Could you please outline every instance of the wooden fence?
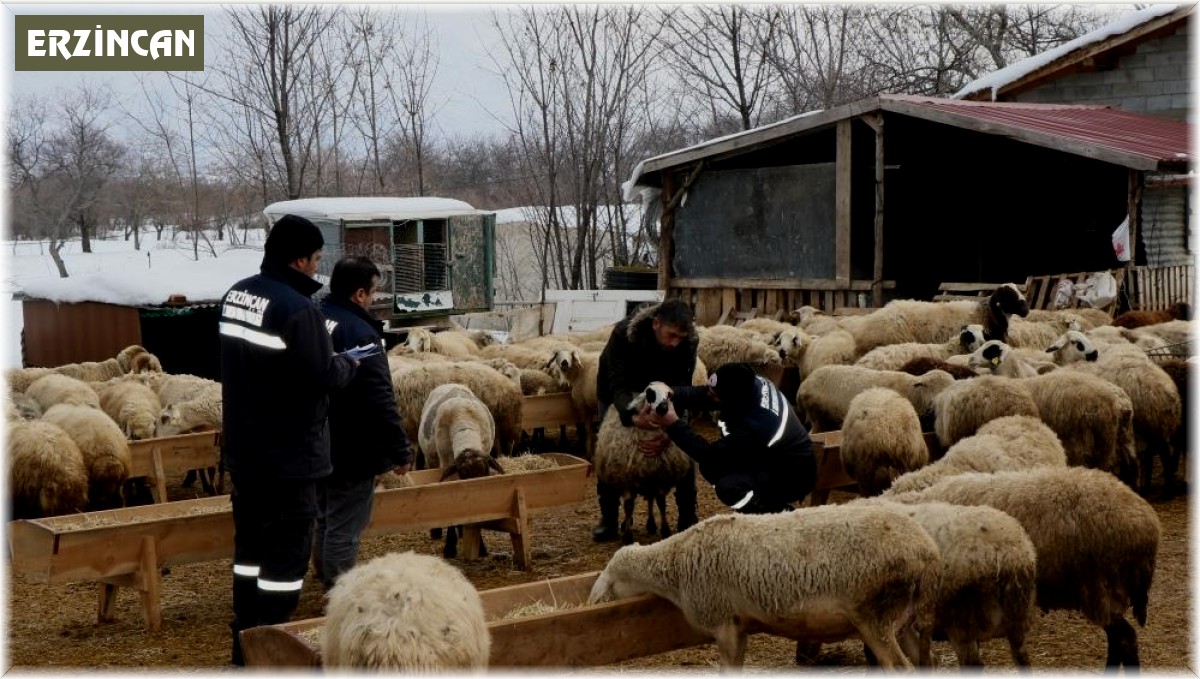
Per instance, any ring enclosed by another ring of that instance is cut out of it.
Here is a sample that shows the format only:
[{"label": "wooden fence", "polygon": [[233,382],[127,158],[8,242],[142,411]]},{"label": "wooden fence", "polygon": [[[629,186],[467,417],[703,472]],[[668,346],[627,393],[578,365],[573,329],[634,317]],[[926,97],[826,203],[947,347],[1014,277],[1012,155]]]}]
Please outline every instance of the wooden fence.
[{"label": "wooden fence", "polygon": [[[753,309],[757,310],[757,315],[771,317],[808,305],[829,312],[847,308],[867,308],[881,306],[884,300],[874,300],[871,281],[840,281],[832,279],[722,279],[676,278],[671,280],[667,296],[681,299],[692,306],[696,322],[705,326],[717,324],[721,319],[731,317],[734,312],[748,312]],[[895,289],[895,281],[884,281],[881,287],[885,290]]]}]

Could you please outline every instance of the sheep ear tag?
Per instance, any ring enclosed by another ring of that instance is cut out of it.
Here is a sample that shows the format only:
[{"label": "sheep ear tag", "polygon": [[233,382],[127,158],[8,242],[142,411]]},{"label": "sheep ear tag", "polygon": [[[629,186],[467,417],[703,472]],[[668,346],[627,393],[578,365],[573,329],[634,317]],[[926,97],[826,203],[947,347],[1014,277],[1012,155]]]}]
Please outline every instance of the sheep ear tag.
[{"label": "sheep ear tag", "polygon": [[996,366],[1000,365],[1000,358],[1001,357],[997,356],[990,359],[990,361],[991,365]]}]

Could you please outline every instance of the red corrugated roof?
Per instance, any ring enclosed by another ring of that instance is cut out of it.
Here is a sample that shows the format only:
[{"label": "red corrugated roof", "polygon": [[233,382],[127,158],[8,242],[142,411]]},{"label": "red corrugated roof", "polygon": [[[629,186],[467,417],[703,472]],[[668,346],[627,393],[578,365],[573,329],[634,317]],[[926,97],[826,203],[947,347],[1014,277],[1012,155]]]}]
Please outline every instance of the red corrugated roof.
[{"label": "red corrugated roof", "polygon": [[1185,122],[1129,112],[1113,108],[1069,105],[1038,105],[1007,103],[973,102],[938,99],[915,99],[921,106],[955,115],[1050,135],[1081,143],[1131,154],[1162,163],[1185,163],[1191,160],[1190,125]]}]

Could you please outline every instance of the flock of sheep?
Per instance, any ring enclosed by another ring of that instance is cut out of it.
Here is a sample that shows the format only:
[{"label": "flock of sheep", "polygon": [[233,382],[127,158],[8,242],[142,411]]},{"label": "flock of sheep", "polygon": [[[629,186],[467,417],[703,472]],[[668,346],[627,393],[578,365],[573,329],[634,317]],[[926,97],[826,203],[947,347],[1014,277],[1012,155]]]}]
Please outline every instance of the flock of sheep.
[{"label": "flock of sheep", "polygon": [[[748,633],[765,631],[797,639],[797,659],[811,658],[822,642],[862,638],[869,656],[886,668],[928,664],[934,635],[948,637],[962,666],[980,664],[978,642],[1004,637],[1018,666],[1030,664],[1025,644],[1035,608],[1075,610],[1107,632],[1109,665],[1135,667],[1139,664],[1136,633],[1125,613],[1144,626],[1160,531],[1156,512],[1136,491],[1147,492],[1154,456],[1162,458],[1164,492],[1179,490],[1176,472],[1187,443],[1188,366],[1182,359],[1158,363],[1147,354],[1189,341],[1188,309],[1111,316],[1094,310],[1032,311],[1018,288],[1007,284],[980,302],[895,301],[866,315],[831,316],[805,306],[785,321],[754,318],[739,326],[700,327],[695,385],[705,383],[708,369],[733,361],[798,370],[797,411],[814,432],[842,430],[841,462],[864,496],[852,502],[765,516],[721,514],[671,536],[664,500],[687,471],[687,457],[673,445],[660,456],[642,456],[635,443],[645,432],[620,426],[614,410],[597,427],[596,371],[610,327],[588,334],[540,337],[513,344],[495,343],[487,332],[414,330],[388,353],[396,402],[410,440],[419,446],[426,465],[463,478],[486,476],[520,442],[522,396],[569,392],[598,476],[624,496],[623,547],[616,552],[592,589],[591,603],[648,592],[672,600],[693,626],[715,637],[723,666],[741,665]],[[129,467],[127,440],[220,426],[220,384],[191,376],[167,375],[142,348],[133,346],[104,363],[9,371],[10,475],[17,519],[120,505]],[[489,643],[478,596],[458,571],[436,558],[394,554],[357,567],[331,590],[323,647],[326,665],[424,669],[486,666]],[[648,545],[631,544],[633,503],[639,495],[651,503],[646,531],[663,539]],[[651,387],[634,404],[661,405],[667,395]],[[933,461],[923,433],[934,431],[943,454]]]}]

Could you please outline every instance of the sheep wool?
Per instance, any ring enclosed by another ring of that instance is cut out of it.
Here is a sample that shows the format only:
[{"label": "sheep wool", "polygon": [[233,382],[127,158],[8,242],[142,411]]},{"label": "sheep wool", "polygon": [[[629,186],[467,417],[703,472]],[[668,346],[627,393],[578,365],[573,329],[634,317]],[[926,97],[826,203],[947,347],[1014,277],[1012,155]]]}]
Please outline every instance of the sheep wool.
[{"label": "sheep wool", "polygon": [[154,438],[162,408],[158,395],[148,386],[132,381],[127,381],[114,384],[105,389],[100,396],[101,409],[114,420],[130,440],[137,440]]},{"label": "sheep wool", "polygon": [[487,476],[489,468],[504,471],[490,454],[495,436],[495,422],[487,408],[470,389],[461,384],[449,383],[435,388],[430,394],[423,409],[419,427],[418,442],[430,465],[434,462],[443,470],[443,479],[456,472],[462,480]]},{"label": "sheep wool", "polygon": [[122,487],[130,472],[132,463],[128,442],[116,423],[99,409],[80,405],[58,404],[46,410],[42,419],[61,428],[78,446],[88,472],[90,509],[107,509],[124,505]]},{"label": "sheep wool", "polygon": [[323,664],[326,669],[425,672],[482,669],[488,665],[491,642],[481,599],[471,582],[456,568],[439,558],[410,552],[384,555],[353,568],[340,576],[328,595],[327,616],[321,639]]},{"label": "sheep wool", "polygon": [[100,410],[99,398],[95,391],[85,382],[76,378],[54,373],[39,378],[29,385],[25,393],[35,401],[45,411],[57,404],[65,404],[85,406]]},{"label": "sheep wool", "polygon": [[1025,388],[1018,381],[994,376],[982,376],[977,378],[957,381],[939,393],[934,400],[935,423],[934,428],[941,447],[946,450],[961,439],[974,434],[982,425],[991,420],[1009,415],[1025,415],[1039,417],[1038,406]]},{"label": "sheep wool", "polygon": [[922,588],[932,585],[940,559],[936,543],[913,519],[882,508],[859,505],[829,505],[769,515],[718,514],[672,537],[650,545],[628,545],[616,551],[592,587],[589,604],[647,593],[657,594],[677,605],[691,626],[716,638],[722,667],[741,667],[748,633],[767,632],[795,639],[831,642],[859,635],[885,668],[910,667],[895,638],[895,631],[919,612]]},{"label": "sheep wool", "polygon": [[81,451],[74,441],[57,425],[43,421],[9,422],[6,444],[9,476],[9,489],[12,505],[12,519],[30,519],[85,511],[88,503],[88,474]]},{"label": "sheep wool", "polygon": [[521,430],[522,397],[521,390],[511,379],[484,365],[472,362],[429,363],[401,372],[392,372],[393,390],[406,434],[410,442],[418,442],[418,432],[421,415],[428,396],[437,386],[448,383],[462,384],[471,390],[487,407],[493,416],[496,429],[495,447],[499,455],[509,455],[520,436]]},{"label": "sheep wool", "polygon": [[892,389],[878,387],[868,389],[852,399],[842,428],[843,436],[840,452],[842,463],[848,475],[857,481],[862,495],[867,497],[877,495],[887,489],[898,476],[922,467],[929,463],[929,452],[924,440],[917,414],[910,402]]},{"label": "sheep wool", "polygon": [[840,429],[849,407],[850,402],[855,396],[871,387],[887,387],[899,393],[910,401],[920,418],[926,418],[932,413],[935,396],[955,382],[954,378],[947,373],[935,370],[921,376],[914,376],[896,371],[883,371],[848,365],[832,365],[819,368],[800,384],[796,399],[797,406],[806,416],[810,430],[814,433]]},{"label": "sheep wool", "polygon": [[710,327],[697,327],[698,340],[697,355],[704,363],[710,371],[714,371],[726,363],[735,362],[745,362],[757,367],[762,367],[781,364],[782,360],[776,348],[767,343],[756,333],[729,326],[718,325]]}]

